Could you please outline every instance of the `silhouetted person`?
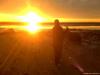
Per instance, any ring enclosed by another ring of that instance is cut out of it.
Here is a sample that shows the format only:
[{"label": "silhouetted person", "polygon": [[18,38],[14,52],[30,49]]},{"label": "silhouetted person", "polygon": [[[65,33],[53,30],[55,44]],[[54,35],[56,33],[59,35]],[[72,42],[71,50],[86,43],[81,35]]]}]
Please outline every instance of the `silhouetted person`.
[{"label": "silhouetted person", "polygon": [[71,32],[70,31],[68,26],[66,26],[65,33],[65,39],[69,39],[69,36]]},{"label": "silhouetted person", "polygon": [[62,55],[63,45],[64,35],[64,31],[62,27],[60,25],[59,20],[55,20],[55,25],[53,29],[53,46],[54,50],[55,62],[56,65],[60,64],[60,60]]}]

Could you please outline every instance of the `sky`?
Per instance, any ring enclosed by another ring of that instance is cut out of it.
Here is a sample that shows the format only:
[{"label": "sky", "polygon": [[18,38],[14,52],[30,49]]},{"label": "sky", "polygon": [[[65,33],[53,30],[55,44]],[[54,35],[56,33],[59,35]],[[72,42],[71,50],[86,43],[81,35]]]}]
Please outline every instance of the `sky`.
[{"label": "sky", "polygon": [[24,13],[20,12],[27,8],[28,5],[31,5],[32,9],[36,8],[37,9],[44,15],[51,18],[57,18],[72,19],[100,19],[100,0],[0,0],[0,13],[10,14],[17,15],[21,15]]}]

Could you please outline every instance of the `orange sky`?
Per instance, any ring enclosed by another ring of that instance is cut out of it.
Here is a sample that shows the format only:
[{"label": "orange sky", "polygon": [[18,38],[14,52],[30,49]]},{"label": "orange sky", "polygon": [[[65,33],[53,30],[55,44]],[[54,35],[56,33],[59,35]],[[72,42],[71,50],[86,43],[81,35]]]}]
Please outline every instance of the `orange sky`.
[{"label": "orange sky", "polygon": [[43,0],[45,1],[41,0],[1,0],[0,3],[0,21],[17,21],[21,20],[16,17],[18,16],[22,16],[26,14],[27,12],[32,10],[33,12],[37,13],[41,16],[47,19],[45,20],[48,21],[52,21],[56,18],[60,18],[61,21],[96,21],[96,22],[100,21],[100,16],[99,12],[100,0],[83,0],[85,1],[81,0],[65,0],[67,1],[63,0]]}]

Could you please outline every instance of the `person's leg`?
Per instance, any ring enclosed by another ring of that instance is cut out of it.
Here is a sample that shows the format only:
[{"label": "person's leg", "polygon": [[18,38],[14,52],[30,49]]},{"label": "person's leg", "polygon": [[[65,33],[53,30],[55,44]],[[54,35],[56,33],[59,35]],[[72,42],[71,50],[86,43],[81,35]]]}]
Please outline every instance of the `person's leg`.
[{"label": "person's leg", "polygon": [[55,64],[57,65],[61,63],[62,51],[63,47],[62,49],[62,44],[61,43],[57,45],[54,49],[55,53],[54,52],[55,56]]}]

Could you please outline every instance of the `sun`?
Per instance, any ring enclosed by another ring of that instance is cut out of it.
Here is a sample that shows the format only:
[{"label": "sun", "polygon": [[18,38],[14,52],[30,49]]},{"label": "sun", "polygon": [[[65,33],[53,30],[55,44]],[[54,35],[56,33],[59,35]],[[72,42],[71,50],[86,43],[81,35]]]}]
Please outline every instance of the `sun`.
[{"label": "sun", "polygon": [[20,18],[21,18],[23,22],[28,22],[28,25],[24,27],[24,29],[32,33],[34,32],[38,32],[36,31],[40,30],[41,27],[38,25],[38,23],[43,21],[43,17],[39,16],[40,15],[33,12],[29,12],[24,16],[20,16]]}]

